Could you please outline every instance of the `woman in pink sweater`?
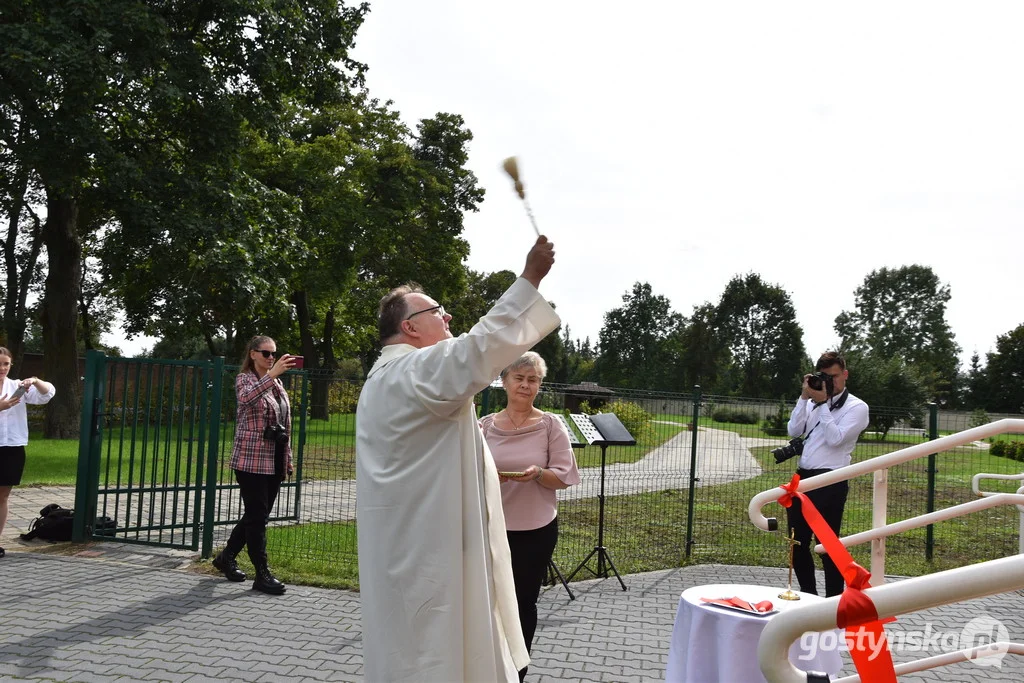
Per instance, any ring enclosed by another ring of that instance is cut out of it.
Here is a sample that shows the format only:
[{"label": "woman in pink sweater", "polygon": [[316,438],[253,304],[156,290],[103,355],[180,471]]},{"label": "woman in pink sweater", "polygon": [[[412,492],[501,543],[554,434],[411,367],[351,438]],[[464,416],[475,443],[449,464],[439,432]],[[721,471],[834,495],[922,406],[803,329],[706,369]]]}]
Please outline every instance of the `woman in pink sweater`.
[{"label": "woman in pink sweater", "polygon": [[[556,490],[580,483],[580,479],[568,435],[562,422],[552,415],[535,408],[533,404],[546,372],[546,365],[542,357],[531,350],[500,373],[508,398],[507,408],[497,413],[483,417],[480,424],[502,481],[502,499],[521,623],[527,650],[531,648],[537,622],[537,598],[557,541],[558,530]],[[526,672],[525,668],[519,672],[522,681]]]}]

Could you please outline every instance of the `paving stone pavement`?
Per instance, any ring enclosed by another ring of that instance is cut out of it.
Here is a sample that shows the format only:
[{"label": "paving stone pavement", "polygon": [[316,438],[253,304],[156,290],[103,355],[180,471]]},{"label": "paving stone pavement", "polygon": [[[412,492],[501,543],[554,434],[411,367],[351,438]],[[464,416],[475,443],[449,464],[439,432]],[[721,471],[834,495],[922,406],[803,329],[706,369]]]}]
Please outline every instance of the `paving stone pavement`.
[{"label": "paving stone pavement", "polygon": [[[294,586],[282,597],[266,596],[218,577],[182,570],[190,555],[102,542],[84,550],[68,545],[48,547],[72,554],[62,555],[13,549],[0,563],[0,581],[4,587],[0,625],[0,680],[139,681],[361,681],[360,597],[355,592]],[[573,583],[577,599],[571,602],[561,585],[543,591],[539,604],[540,620],[528,681],[662,681],[679,593],[690,586],[725,582],[784,585],[787,572],[775,568],[701,565],[623,577],[629,589],[623,592],[614,578]],[[1002,621],[1014,641],[1024,640],[1024,591],[906,616],[888,627],[889,632],[930,628],[957,633],[967,621],[984,613]],[[1024,681],[1024,658],[1007,657],[1000,669],[967,664],[901,677],[900,681]],[[897,662],[924,656],[919,652],[895,652]],[[847,659],[846,674],[854,672]]]}]

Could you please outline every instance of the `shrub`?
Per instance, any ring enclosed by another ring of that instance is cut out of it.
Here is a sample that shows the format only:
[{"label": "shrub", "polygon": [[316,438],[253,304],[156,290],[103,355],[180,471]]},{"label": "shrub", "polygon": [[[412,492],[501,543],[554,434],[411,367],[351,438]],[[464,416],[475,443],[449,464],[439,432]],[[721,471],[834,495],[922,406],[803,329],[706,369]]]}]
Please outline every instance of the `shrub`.
[{"label": "shrub", "polygon": [[771,436],[788,436],[788,428],[789,412],[784,401],[780,401],[777,412],[773,415],[768,416],[762,424],[762,430],[767,434]]},{"label": "shrub", "polygon": [[340,382],[333,382],[330,384],[328,400],[328,409],[330,414],[336,414],[355,413],[361,388],[361,384],[356,382],[342,381]]},{"label": "shrub", "polygon": [[638,442],[645,434],[653,416],[635,403],[623,401],[615,401],[607,406],[608,410],[616,415],[622,424]]},{"label": "shrub", "polygon": [[1007,442],[1006,457],[1016,461],[1024,461],[1024,443],[1020,442]]},{"label": "shrub", "polygon": [[591,407],[588,401],[585,400],[580,402],[579,407],[579,412],[586,415],[593,415],[599,412],[597,409]]},{"label": "shrub", "polygon": [[1003,441],[995,441],[991,446],[989,451],[991,455],[1000,456],[1005,456],[1007,451],[1007,442]]}]

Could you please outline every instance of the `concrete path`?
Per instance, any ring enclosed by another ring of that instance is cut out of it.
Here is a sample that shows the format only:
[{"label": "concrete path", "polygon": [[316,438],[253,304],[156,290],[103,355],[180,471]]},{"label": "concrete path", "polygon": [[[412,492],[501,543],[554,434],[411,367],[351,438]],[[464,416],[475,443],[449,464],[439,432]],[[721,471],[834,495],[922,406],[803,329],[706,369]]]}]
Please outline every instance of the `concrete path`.
[{"label": "concrete path", "polygon": [[[14,551],[0,561],[0,580],[3,586],[3,616],[0,620],[0,680],[149,681],[359,681],[362,672],[359,595],[353,592],[293,586],[281,597],[269,597],[217,577],[176,569],[188,557],[104,542],[81,551],[64,545],[70,556]],[[728,582],[783,586],[787,575],[783,569],[705,565],[624,577],[629,590],[623,592],[614,578],[573,583],[578,599],[570,602],[561,586],[543,591],[539,604],[540,620],[528,681],[609,682],[662,681],[680,592],[690,586]],[[891,639],[897,631],[957,633],[971,619],[984,613],[1003,622],[1012,640],[1024,641],[1024,597],[1015,593],[904,617],[887,628]],[[1024,681],[1024,658],[1007,657],[999,668],[967,664],[901,677],[899,681]],[[897,662],[940,653],[932,651],[895,652]],[[752,656],[752,647],[742,649],[742,656]],[[853,673],[848,658],[844,674]]]},{"label": "concrete path", "polygon": [[[689,489],[693,433],[684,430],[634,463],[619,463],[606,466],[605,493],[610,496],[674,489]],[[760,475],[763,471],[737,433],[731,431],[706,428],[700,428],[697,447],[696,471],[698,487],[728,483]],[[560,501],[597,496],[600,488],[600,467],[581,468],[581,485],[558,491]],[[589,446],[593,450],[599,447]]]}]

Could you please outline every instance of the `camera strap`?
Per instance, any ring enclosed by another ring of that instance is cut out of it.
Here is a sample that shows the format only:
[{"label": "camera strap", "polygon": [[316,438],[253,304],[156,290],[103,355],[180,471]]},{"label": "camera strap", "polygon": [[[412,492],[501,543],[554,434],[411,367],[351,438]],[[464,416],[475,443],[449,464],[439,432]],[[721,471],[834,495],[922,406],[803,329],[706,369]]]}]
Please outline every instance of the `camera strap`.
[{"label": "camera strap", "polygon": [[[845,403],[848,397],[849,393],[848,389],[844,389],[841,395],[829,405],[829,411],[832,412],[841,408]],[[806,433],[802,438],[806,440],[818,425],[821,422],[820,421]],[[817,409],[822,404],[816,404],[812,410]]]}]

